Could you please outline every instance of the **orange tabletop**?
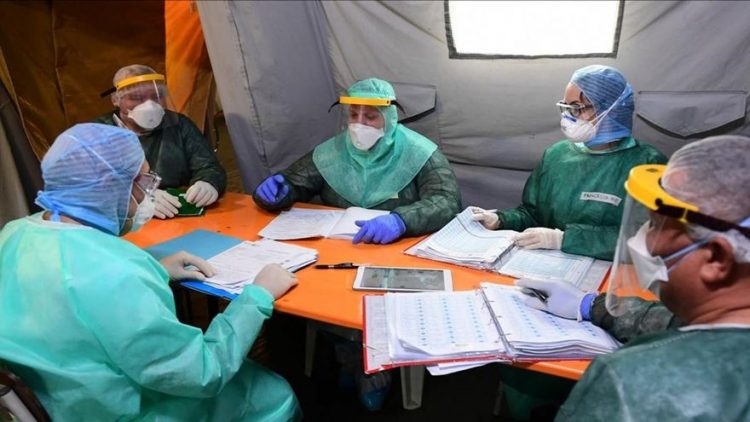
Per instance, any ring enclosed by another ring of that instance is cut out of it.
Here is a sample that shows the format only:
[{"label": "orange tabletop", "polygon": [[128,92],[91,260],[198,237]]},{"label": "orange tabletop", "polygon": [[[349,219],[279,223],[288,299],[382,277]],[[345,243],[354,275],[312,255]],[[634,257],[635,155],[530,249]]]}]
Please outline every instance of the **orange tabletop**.
[{"label": "orange tabletop", "polygon": [[[297,272],[299,284],[284,296],[275,302],[275,310],[315,320],[360,330],[362,329],[362,298],[364,294],[373,294],[352,290],[356,269],[333,269],[321,270],[309,266]],[[154,219],[137,232],[123,237],[143,249],[198,229],[204,229],[247,240],[259,240],[258,232],[276,216],[258,207],[248,195],[227,192],[219,203],[209,208],[204,216],[179,218],[164,220]],[[318,239],[295,240],[288,242],[318,250],[319,263],[330,263],[351,262],[385,266],[436,268],[447,268],[451,270],[454,290],[477,289],[481,282],[512,283],[512,278],[459,266],[405,255],[403,251],[423,238],[407,238],[388,245],[361,244],[355,245],[346,239]],[[579,379],[589,361],[556,361],[550,362],[515,364],[520,367],[572,379]],[[309,204],[295,204],[299,207],[326,208],[322,206]]]}]

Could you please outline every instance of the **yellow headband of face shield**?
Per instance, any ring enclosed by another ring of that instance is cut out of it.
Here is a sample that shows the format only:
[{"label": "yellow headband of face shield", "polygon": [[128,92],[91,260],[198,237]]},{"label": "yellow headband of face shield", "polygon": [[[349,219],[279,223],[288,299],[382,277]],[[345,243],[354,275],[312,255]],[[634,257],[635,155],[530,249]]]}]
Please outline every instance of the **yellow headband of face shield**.
[{"label": "yellow headband of face shield", "polygon": [[131,85],[143,82],[152,81],[165,81],[165,76],[161,74],[152,73],[154,74],[148,74],[135,76],[123,79],[116,84],[115,88],[118,90]]},{"label": "yellow headband of face shield", "polygon": [[649,209],[658,212],[661,206],[668,206],[672,208],[679,208],[685,211],[677,219],[686,223],[686,215],[688,211],[698,212],[699,208],[693,205],[680,200],[674,197],[665,191],[660,184],[660,180],[666,169],[666,165],[647,164],[634,167],[630,172],[629,176],[625,184],[625,189],[631,197]]},{"label": "yellow headband of face shield", "polygon": [[360,105],[377,106],[389,106],[392,104],[392,100],[384,98],[372,98],[352,97],[348,97],[342,96],[338,99],[340,104]]}]

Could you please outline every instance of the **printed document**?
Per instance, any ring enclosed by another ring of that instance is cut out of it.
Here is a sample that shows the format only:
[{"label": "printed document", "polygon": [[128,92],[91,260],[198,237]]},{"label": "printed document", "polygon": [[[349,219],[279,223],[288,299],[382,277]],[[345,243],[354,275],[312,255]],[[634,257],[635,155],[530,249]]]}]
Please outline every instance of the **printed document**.
[{"label": "printed document", "polygon": [[317,260],[317,250],[283,243],[267,239],[254,242],[245,241],[207,260],[217,270],[215,275],[207,279],[205,283],[235,294],[241,293],[245,286],[253,283],[256,276],[266,265],[274,263],[279,264],[286,269],[293,272]]},{"label": "printed document", "polygon": [[437,232],[405,252],[408,254],[430,259],[483,269],[491,269],[494,263],[513,246],[513,238],[518,232],[510,230],[488,230],[478,222],[473,220],[471,210],[467,208]]},{"label": "printed document", "polygon": [[437,373],[449,373],[496,361],[528,361],[584,359],[615,350],[620,344],[602,329],[589,322],[569,320],[526,306],[524,302],[527,296],[517,287],[483,282],[480,289],[472,291],[429,293],[388,293],[383,296],[367,295],[364,299],[364,340],[366,349],[365,372],[370,373],[401,366],[445,364],[433,370]]},{"label": "printed document", "polygon": [[471,210],[467,208],[459,214],[440,230],[405,251],[406,254],[448,263],[495,272],[517,278],[528,278],[542,280],[558,279],[566,281],[585,291],[597,291],[611,265],[609,261],[595,260],[594,258],[571,254],[556,250],[534,249],[525,249],[515,245],[514,239],[518,232],[511,230],[490,230],[483,227],[481,223],[473,220]]},{"label": "printed document", "polygon": [[376,217],[389,214],[389,211],[368,209],[357,207],[351,207],[344,210],[323,210],[300,208],[292,208],[287,211],[283,211],[257,234],[268,239],[285,240],[322,237],[338,239],[352,239],[361,228],[354,223],[358,220],[369,220]]}]

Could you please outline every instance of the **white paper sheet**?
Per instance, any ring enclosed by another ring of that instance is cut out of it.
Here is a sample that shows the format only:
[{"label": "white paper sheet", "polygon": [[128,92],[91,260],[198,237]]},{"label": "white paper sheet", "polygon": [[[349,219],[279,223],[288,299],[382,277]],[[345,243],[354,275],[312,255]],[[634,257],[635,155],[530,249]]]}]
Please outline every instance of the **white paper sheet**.
[{"label": "white paper sheet", "polygon": [[481,296],[475,291],[465,292],[417,294],[410,295],[386,294],[386,312],[393,317],[389,320],[395,321],[396,337],[404,348],[420,351],[433,355],[447,355],[472,352],[476,353],[497,351],[502,345],[500,337],[485,306]]},{"label": "white paper sheet", "polygon": [[294,208],[282,212],[260,231],[259,235],[267,239],[284,240],[324,237],[339,239],[351,239],[361,228],[354,223],[358,220],[368,220],[383,215],[387,215],[390,211],[368,209],[357,207],[351,207],[345,210],[325,210]]},{"label": "white paper sheet", "polygon": [[508,260],[497,270],[503,274],[518,278],[528,278],[540,280],[571,280],[574,284],[582,279],[595,260],[590,257],[568,254],[555,250],[531,250],[516,248],[511,254]]},{"label": "white paper sheet", "polygon": [[553,356],[561,358],[572,358],[578,356],[590,356],[597,353],[603,353],[615,350],[619,344],[605,331],[589,322],[564,319],[546,312],[526,306],[524,302],[525,296],[517,287],[500,285],[489,283],[482,283],[482,290],[503,331],[503,335],[521,357],[536,357]]},{"label": "white paper sheet", "polygon": [[267,265],[273,263],[279,264],[288,270],[293,271],[317,260],[317,250],[283,243],[267,239],[254,242],[245,241],[207,260],[216,270],[216,275],[207,279],[206,283],[233,293],[240,293],[246,284],[252,284],[258,273]]},{"label": "white paper sheet", "polygon": [[309,238],[326,236],[344,213],[344,211],[334,210],[317,210],[297,208],[291,208],[290,210],[282,212],[260,231],[259,235],[267,239],[284,240]]}]

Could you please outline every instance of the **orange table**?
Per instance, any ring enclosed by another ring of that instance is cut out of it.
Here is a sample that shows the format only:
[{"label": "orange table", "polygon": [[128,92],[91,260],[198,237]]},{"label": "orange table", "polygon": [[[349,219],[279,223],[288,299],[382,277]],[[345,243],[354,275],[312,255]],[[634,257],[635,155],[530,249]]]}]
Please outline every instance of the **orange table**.
[{"label": "orange table", "polygon": [[[362,297],[365,293],[351,289],[357,270],[318,270],[310,266],[297,272],[299,285],[275,302],[275,310],[335,325],[362,330]],[[167,220],[153,220],[136,233],[129,234],[124,237],[140,247],[145,248],[187,233],[196,229],[204,229],[247,240],[259,240],[258,232],[274,218],[275,214],[267,212],[257,207],[250,196],[228,192],[216,206],[210,207],[204,217],[178,218]],[[349,241],[332,239],[314,239],[291,241],[290,243],[317,249],[320,263],[356,262],[374,265],[437,268],[449,268],[452,272],[454,290],[476,289],[482,281],[510,284],[514,279],[491,273],[406,255],[402,252],[422,238],[406,238],[389,245],[353,244]],[[575,380],[579,379],[589,362],[585,361],[554,361],[537,363],[519,363],[514,365],[532,370]],[[297,204],[301,207],[321,208],[325,207],[308,204]]]}]

